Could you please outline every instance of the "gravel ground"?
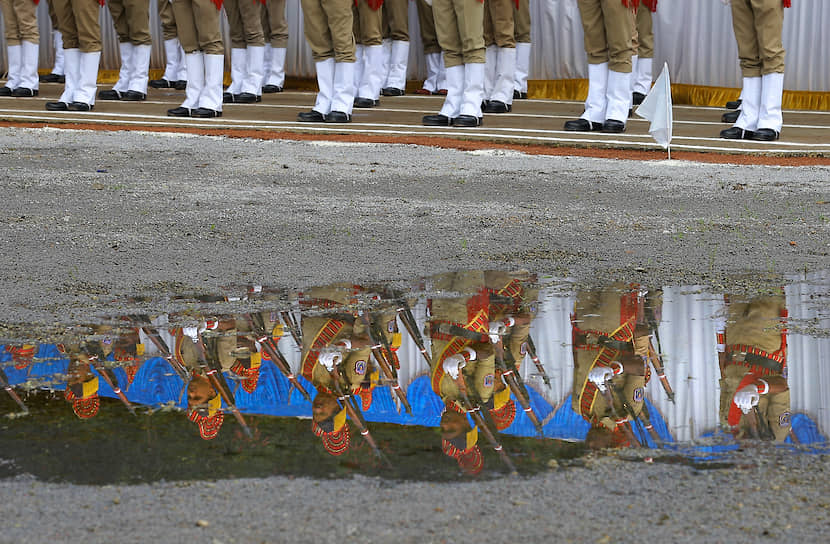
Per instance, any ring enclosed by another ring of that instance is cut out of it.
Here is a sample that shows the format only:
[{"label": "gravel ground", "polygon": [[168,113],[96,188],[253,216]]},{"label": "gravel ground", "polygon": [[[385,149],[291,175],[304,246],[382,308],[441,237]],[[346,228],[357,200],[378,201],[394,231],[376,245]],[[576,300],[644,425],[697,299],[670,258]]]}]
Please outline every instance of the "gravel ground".
[{"label": "gravel ground", "polygon": [[613,542],[817,542],[830,527],[830,482],[826,458],[801,456],[785,458],[770,452],[762,456],[754,452],[734,467],[703,471],[689,466],[598,458],[583,468],[554,469],[541,476],[454,484],[400,483],[362,477],[332,481],[278,478],[175,484],[92,487],[48,484],[22,478],[0,482],[4,525],[0,542],[180,542],[184,540],[213,543],[282,542],[384,542],[419,543],[471,541],[488,542]]},{"label": "gravel ground", "polygon": [[[753,290],[781,283],[781,275],[828,269],[830,230],[830,170],[826,167],[765,167],[532,156],[509,152],[465,152],[409,146],[260,141],[146,133],[0,129],[3,202],[0,212],[0,314],[10,336],[23,324],[35,331],[112,309],[111,300],[138,293],[215,292],[230,284],[259,283],[293,288],[336,281],[400,280],[461,268],[523,267],[591,283],[622,279],[654,285],[703,284]],[[282,478],[107,488],[49,484],[20,479],[0,481],[0,541],[173,542],[187,537],[204,542],[364,541],[439,542],[473,538],[484,541],[586,541],[755,542],[763,539],[816,541],[828,530],[827,458],[754,454],[742,466],[728,470],[698,470],[689,466],[599,459],[587,469],[564,469],[528,479],[450,484],[397,483],[365,478],[332,482]]]}]

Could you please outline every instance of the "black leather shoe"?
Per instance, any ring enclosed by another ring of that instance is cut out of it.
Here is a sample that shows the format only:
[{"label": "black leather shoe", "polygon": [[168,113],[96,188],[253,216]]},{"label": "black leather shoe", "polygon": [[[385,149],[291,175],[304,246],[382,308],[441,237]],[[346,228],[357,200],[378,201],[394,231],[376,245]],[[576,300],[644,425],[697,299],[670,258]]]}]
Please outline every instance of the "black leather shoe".
[{"label": "black leather shoe", "polygon": [[0,96],[12,96],[13,91],[10,87],[4,86],[0,88]]},{"label": "black leather shoe", "polygon": [[748,139],[758,141],[774,141],[779,139],[779,133],[773,129],[761,128],[751,133]]},{"label": "black leather shoe", "polygon": [[223,92],[223,103],[234,103],[235,101],[235,95],[231,93],[227,92]]},{"label": "black leather shoe", "polygon": [[602,127],[601,132],[606,133],[621,133],[625,131],[625,123],[617,120],[609,119],[603,123]]},{"label": "black leather shoe", "polygon": [[486,105],[481,110],[485,113],[507,113],[512,110],[512,106],[503,102],[499,101],[491,100],[492,101],[487,101]]},{"label": "black leather shoe", "polygon": [[123,98],[123,94],[115,89],[111,89],[109,90],[105,90],[99,91],[98,95],[98,99],[103,100],[120,100]]},{"label": "black leather shoe", "polygon": [[632,103],[635,107],[641,104],[645,98],[646,95],[642,94],[644,93],[637,92],[633,92],[632,95]]},{"label": "black leather shoe", "polygon": [[404,96],[405,94],[404,88],[402,89],[391,87],[387,87],[381,89],[381,95],[386,96]]},{"label": "black leather shoe", "polygon": [[47,102],[45,105],[45,109],[48,111],[68,111],[68,105],[66,102],[54,101],[52,102]]},{"label": "black leather shoe", "polygon": [[602,130],[603,126],[602,123],[595,123],[588,120],[580,118],[575,120],[565,121],[564,130],[569,131],[579,131],[583,132],[598,131]]},{"label": "black leather shoe", "polygon": [[451,126],[452,120],[448,117],[444,115],[440,114],[430,114],[432,115],[427,115],[422,118],[422,124],[425,126]]},{"label": "black leather shoe", "polygon": [[172,109],[167,109],[167,115],[174,117],[191,117],[191,109],[184,107],[180,106]]},{"label": "black leather shoe", "polygon": [[528,97],[528,93],[517,90],[514,90],[513,94],[513,98],[516,99],[527,99]]},{"label": "black leather shoe", "polygon": [[150,87],[158,89],[173,88],[176,82],[170,81],[162,78],[160,79],[152,80],[148,83]]},{"label": "black leather shoe", "polygon": [[726,104],[726,109],[734,110],[740,108],[742,103],[742,100],[738,99],[740,100],[732,101],[728,101]]},{"label": "black leather shoe", "polygon": [[466,127],[476,127],[482,125],[482,118],[470,115],[460,115],[453,119],[452,122],[453,126]]},{"label": "black leather shoe", "polygon": [[737,127],[733,127],[720,131],[720,137],[726,139],[751,139],[753,132]]},{"label": "black leather shoe", "polygon": [[191,111],[191,117],[198,118],[217,118],[222,116],[222,111],[205,108],[199,108]]},{"label": "black leather shoe", "polygon": [[72,101],[68,106],[68,110],[74,111],[85,112],[91,111],[94,107],[94,105],[89,104],[82,102],[76,101]]},{"label": "black leather shoe", "polygon": [[65,83],[65,75],[56,74],[51,72],[50,74],[46,74],[39,76],[39,81],[46,83]]},{"label": "black leather shoe", "polygon": [[283,92],[283,88],[279,86],[275,85],[270,84],[263,86],[262,91],[262,92],[267,94],[274,93],[278,93]]},{"label": "black leather shoe", "polygon": [[146,94],[141,92],[132,90],[129,90],[122,94],[122,100],[129,101],[142,101],[146,100]]},{"label": "black leather shoe", "polygon": [[240,93],[233,96],[233,102],[237,103],[248,104],[255,103],[262,100],[257,100],[257,95],[250,93]]},{"label": "black leather shoe", "polygon": [[174,89],[179,90],[185,90],[187,86],[187,81],[185,80],[177,80],[174,84]]},{"label": "black leather shoe", "polygon": [[324,121],[327,123],[347,123],[351,122],[351,116],[343,112],[337,111],[333,111],[326,115]]},{"label": "black leather shoe", "polygon": [[38,89],[33,89],[18,87],[12,91],[12,97],[33,97],[38,96]]},{"label": "black leather shoe", "polygon": [[375,100],[361,97],[357,97],[354,101],[353,106],[359,108],[371,108],[376,106]]},{"label": "black leather shoe", "polygon": [[312,110],[308,112],[302,112],[298,114],[298,121],[303,122],[325,122],[325,117],[322,113]]},{"label": "black leather shoe", "polygon": [[738,119],[741,113],[739,109],[722,114],[721,120],[723,123],[734,124]]}]

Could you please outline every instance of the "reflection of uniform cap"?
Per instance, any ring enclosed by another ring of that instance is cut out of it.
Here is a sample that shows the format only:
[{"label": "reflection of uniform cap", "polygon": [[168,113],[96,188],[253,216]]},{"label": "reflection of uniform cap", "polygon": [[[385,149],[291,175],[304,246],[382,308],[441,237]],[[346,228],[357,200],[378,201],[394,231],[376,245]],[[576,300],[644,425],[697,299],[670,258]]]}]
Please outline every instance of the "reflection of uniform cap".
[{"label": "reflection of uniform cap", "polygon": [[72,403],[73,410],[77,417],[83,419],[87,419],[93,417],[99,412],[100,402],[98,395],[98,378],[94,377],[80,384],[75,384],[66,388],[64,396],[66,400]]},{"label": "reflection of uniform cap", "polygon": [[218,394],[208,401],[207,413],[203,410],[195,409],[191,411],[188,417],[190,421],[197,423],[201,438],[205,440],[211,440],[217,436],[224,420],[224,415],[221,409],[221,398]]},{"label": "reflection of uniform cap", "polygon": [[512,424],[515,418],[516,412],[515,402],[510,397],[510,389],[506,387],[501,391],[495,392],[493,395],[494,408],[489,410],[498,431],[504,430]]},{"label": "reflection of uniform cap", "polygon": [[346,423],[346,410],[344,408],[337,414],[326,420],[319,422],[319,423],[312,421],[312,429],[316,437],[321,437],[323,445],[327,452],[333,456],[337,456],[341,455],[347,451],[350,445],[350,433],[348,425]]},{"label": "reflection of uniform cap", "polygon": [[245,391],[249,393],[253,393],[257,386],[260,373],[261,361],[261,354],[256,352],[251,354],[249,359],[244,358],[237,360],[230,370],[235,374],[241,378],[240,384]]},{"label": "reflection of uniform cap", "polygon": [[466,433],[451,439],[442,439],[442,451],[447,455],[455,459],[462,470],[467,473],[473,475],[480,473],[483,467],[483,461],[480,449],[477,445],[478,435],[477,426]]},{"label": "reflection of uniform cap", "polygon": [[5,350],[12,355],[12,358],[14,362],[14,367],[19,370],[24,369],[31,364],[35,349],[35,345],[25,345],[21,346],[6,346]]}]

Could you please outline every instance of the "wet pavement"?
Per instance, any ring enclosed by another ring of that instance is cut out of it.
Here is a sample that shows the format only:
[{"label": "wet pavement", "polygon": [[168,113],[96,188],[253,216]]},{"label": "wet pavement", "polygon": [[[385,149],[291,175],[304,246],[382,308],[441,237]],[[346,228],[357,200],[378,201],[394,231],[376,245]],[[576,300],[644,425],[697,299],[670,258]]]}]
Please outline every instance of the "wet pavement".
[{"label": "wet pavement", "polygon": [[[298,290],[252,285],[229,286],[223,294],[167,294],[113,301],[118,312],[101,314],[84,324],[64,323],[64,335],[41,343],[32,338],[4,339],[0,351],[3,385],[0,475],[31,474],[41,480],[104,484],[282,475],[328,478],[362,474],[397,480],[449,481],[514,473],[529,475],[556,468],[583,467],[590,450],[611,448],[635,459],[718,469],[746,465],[740,454],[747,447],[797,455],[830,453],[827,436],[830,414],[826,368],[830,327],[828,273],[785,282],[778,291],[751,295],[718,292],[698,286],[648,286],[626,281],[590,289],[557,276],[492,270],[455,272],[392,284],[341,283]],[[149,302],[179,307],[177,311],[149,316],[129,310]]]}]

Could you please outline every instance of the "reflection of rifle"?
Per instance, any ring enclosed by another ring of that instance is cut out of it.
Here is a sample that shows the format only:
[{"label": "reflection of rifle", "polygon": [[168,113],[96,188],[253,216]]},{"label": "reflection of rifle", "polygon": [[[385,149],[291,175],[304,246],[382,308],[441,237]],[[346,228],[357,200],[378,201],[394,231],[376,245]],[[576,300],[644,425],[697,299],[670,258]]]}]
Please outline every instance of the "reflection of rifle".
[{"label": "reflection of rifle", "polygon": [[548,388],[551,388],[551,383],[549,378],[545,371],[544,367],[537,354],[537,351],[534,343],[532,338],[528,333],[527,342],[527,348],[528,354],[531,359],[536,367],[537,371],[541,376],[544,383]]},{"label": "reflection of rifle", "polygon": [[257,340],[278,368],[295,388],[301,393],[306,400],[311,401],[311,397],[298,380],[291,370],[289,363],[279,349],[277,343],[270,334],[267,333],[262,316],[258,313],[253,313],[246,316],[251,327],[257,336]]},{"label": "reflection of rifle", "polygon": [[302,351],[303,347],[303,339],[301,330],[293,316],[292,312],[290,310],[286,311],[281,311],[280,315],[286,327],[289,331],[298,348]]},{"label": "reflection of rifle", "polygon": [[9,383],[8,378],[1,366],[0,368],[0,387],[3,387],[12,399],[19,405],[23,412],[28,413],[29,411],[27,407],[16,393],[12,388]]},{"label": "reflection of rifle", "polygon": [[365,420],[360,409],[357,405],[356,401],[352,395],[345,394],[341,385],[342,379],[336,362],[330,372],[335,392],[345,408],[349,416],[358,427],[361,435],[370,446],[377,457],[383,460],[386,465],[391,469],[391,464],[385,456],[374,440],[369,431]]},{"label": "reflection of rifle", "polygon": [[394,363],[393,352],[384,333],[370,315],[368,311],[363,311],[360,315],[368,330],[370,339],[372,344],[371,349],[373,355],[386,378],[394,382],[392,388],[404,407],[407,414],[411,414],[411,407],[409,402],[405,393],[401,388],[398,375]]},{"label": "reflection of rifle", "polygon": [[432,365],[431,357],[426,348],[423,337],[420,332],[416,321],[405,299],[400,301],[401,306],[397,310],[402,323],[403,323],[409,334],[426,361],[428,365]]},{"label": "reflection of rifle", "polygon": [[189,378],[189,371],[180,362],[176,360],[166,343],[156,328],[149,325],[150,321],[149,317],[145,316],[138,316],[143,323],[149,324],[141,327],[143,331],[171,366],[185,384]]},{"label": "reflection of rifle", "polygon": [[[665,374],[665,372],[659,353],[657,353],[649,340],[649,350],[648,357],[659,379],[661,384],[669,399],[673,403],[675,403],[675,394]],[[659,338],[658,340],[658,346],[659,344]]]},{"label": "reflection of rifle", "polygon": [[658,445],[662,443],[662,439],[654,428],[652,424],[648,406],[643,400],[643,408],[640,414],[640,417],[643,421],[645,428],[649,433],[654,441]]},{"label": "reflection of rifle", "polygon": [[648,326],[655,338],[657,345],[656,351],[649,338],[648,358],[657,374],[663,388],[671,402],[675,404],[675,394],[667,378],[666,377],[660,354],[662,353],[662,349],[659,334],[658,326],[653,307],[650,306],[645,309],[645,315]]},{"label": "reflection of rifle", "polygon": [[747,420],[752,438],[756,440],[760,440],[759,425],[758,416],[756,410],[751,410],[744,414]]},{"label": "reflection of rifle", "polygon": [[533,411],[528,398],[526,389],[521,381],[521,378],[516,369],[514,361],[510,358],[511,365],[509,369],[505,359],[505,351],[501,338],[494,346],[496,354],[496,365],[502,373],[502,376],[513,394],[517,399],[534,426],[539,435],[543,434],[543,427],[537,416]]},{"label": "reflection of rifle", "polygon": [[616,424],[622,427],[624,433],[631,444],[637,447],[643,447],[634,434],[631,426],[631,422],[628,417],[622,418],[619,414],[614,404],[614,399],[612,393],[612,388],[613,386],[608,379],[603,388],[597,387],[600,391],[614,418]]},{"label": "reflection of rifle", "polygon": [[758,427],[760,438],[763,440],[769,440],[771,441],[775,439],[775,435],[772,431],[766,418],[762,416],[757,405],[752,407],[755,418],[758,423]]},{"label": "reflection of rifle", "polygon": [[479,405],[472,403],[468,395],[466,383],[463,373],[459,368],[459,376],[456,380],[465,410],[470,415],[477,426],[484,432],[485,436],[490,444],[497,453],[508,468],[511,474],[517,474],[517,469],[510,459],[486,422]]},{"label": "reflection of rifle", "polygon": [[196,345],[200,366],[205,373],[211,385],[223,399],[240,425],[247,436],[252,437],[252,433],[244,418],[236,406],[233,396],[228,387],[220,368],[216,361],[215,344],[210,351],[210,361],[208,357],[208,352],[201,334],[198,333]]},{"label": "reflection of rifle", "polygon": [[99,341],[87,343],[83,350],[87,353],[90,363],[127,408],[131,414],[136,415],[134,408],[120,388],[117,378],[112,370],[108,368],[104,365],[105,357]]}]

